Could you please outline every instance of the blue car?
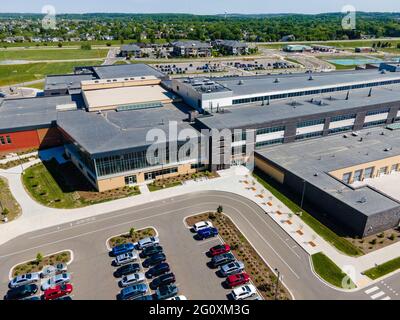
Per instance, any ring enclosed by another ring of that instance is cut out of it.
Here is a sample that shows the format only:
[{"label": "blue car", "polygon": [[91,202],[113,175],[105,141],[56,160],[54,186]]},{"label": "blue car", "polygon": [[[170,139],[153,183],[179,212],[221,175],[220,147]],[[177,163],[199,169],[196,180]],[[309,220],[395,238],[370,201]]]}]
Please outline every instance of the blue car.
[{"label": "blue car", "polygon": [[200,240],[203,240],[209,238],[214,237],[218,235],[218,229],[213,227],[208,228],[202,229],[198,231],[197,235]]},{"label": "blue car", "polygon": [[121,255],[126,253],[131,252],[134,250],[134,246],[133,243],[128,243],[124,244],[118,245],[112,248],[112,255],[116,256]]},{"label": "blue car", "polygon": [[138,284],[122,289],[120,294],[119,297],[120,300],[130,300],[138,297],[145,294],[147,292],[148,288],[146,284]]}]

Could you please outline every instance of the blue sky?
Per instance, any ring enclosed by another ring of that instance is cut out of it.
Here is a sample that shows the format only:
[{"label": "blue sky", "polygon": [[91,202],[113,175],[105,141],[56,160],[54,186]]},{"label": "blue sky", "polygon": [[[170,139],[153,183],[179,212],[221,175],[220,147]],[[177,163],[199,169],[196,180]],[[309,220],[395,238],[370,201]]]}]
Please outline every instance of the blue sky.
[{"label": "blue sky", "polygon": [[352,4],[358,11],[379,11],[400,12],[400,0],[333,0],[329,1],[325,0],[248,0],[246,1],[240,0],[135,0],[30,0],[1,0],[0,12],[32,12],[39,13],[44,5],[53,5],[58,13],[111,12],[138,13],[158,13],[162,12],[175,13],[213,14],[226,12],[233,13],[306,13],[339,12],[344,5]]}]

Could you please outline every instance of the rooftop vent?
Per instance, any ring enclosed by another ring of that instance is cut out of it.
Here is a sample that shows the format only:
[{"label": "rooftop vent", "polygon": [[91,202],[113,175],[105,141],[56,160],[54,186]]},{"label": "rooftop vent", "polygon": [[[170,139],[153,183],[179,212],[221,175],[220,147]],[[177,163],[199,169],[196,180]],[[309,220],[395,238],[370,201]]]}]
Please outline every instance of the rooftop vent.
[{"label": "rooftop vent", "polygon": [[313,76],[311,74],[310,77],[307,79],[310,81],[314,80]]},{"label": "rooftop vent", "polygon": [[274,83],[280,83],[279,77],[278,79],[277,77],[274,81]]},{"label": "rooftop vent", "polygon": [[244,83],[244,81],[243,80],[239,80],[238,85],[243,85]]},{"label": "rooftop vent", "polygon": [[392,147],[388,147],[390,148],[385,148],[384,151],[387,152],[391,151],[392,149]]},{"label": "rooftop vent", "polygon": [[361,203],[366,203],[367,201],[368,200],[364,197],[363,197],[356,202]]}]

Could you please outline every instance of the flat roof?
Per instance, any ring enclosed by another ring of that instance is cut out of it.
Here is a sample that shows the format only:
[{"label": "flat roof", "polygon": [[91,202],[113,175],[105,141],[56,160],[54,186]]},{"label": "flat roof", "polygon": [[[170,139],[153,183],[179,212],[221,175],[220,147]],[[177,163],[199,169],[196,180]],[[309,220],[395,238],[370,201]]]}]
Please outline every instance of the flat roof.
[{"label": "flat roof", "polygon": [[96,66],[92,67],[96,75],[100,79],[105,79],[118,78],[131,77],[150,76],[154,76],[161,79],[166,78],[165,74],[164,74],[150,66],[142,63],[132,63],[134,64],[118,65],[112,65]]},{"label": "flat roof", "polygon": [[122,152],[127,152],[136,148],[146,146],[146,136],[150,129],[158,128],[163,130],[168,135],[169,131],[168,126],[170,121],[176,121],[178,125],[178,129],[192,128],[186,120],[191,109],[183,103],[175,103],[165,105],[159,108],[151,109],[134,110],[118,112],[114,110],[100,113],[86,112],[82,110],[60,112],[58,116],[57,124],[89,153],[95,157],[102,157],[107,155],[118,154]]},{"label": "flat roof", "polygon": [[49,126],[53,122],[57,120],[57,113],[56,109],[57,105],[76,104],[79,108],[83,102],[77,97],[72,97],[67,95],[65,96],[39,97],[31,98],[9,99],[4,99],[0,106],[0,132],[8,132],[26,130]]},{"label": "flat roof", "polygon": [[159,85],[146,85],[144,86],[140,86],[124,87],[105,89],[85,91],[83,93],[86,99],[89,108],[98,108],[112,106],[116,106],[133,104],[151,102],[156,102],[171,101],[171,93],[169,92]]},{"label": "flat roof", "polygon": [[46,76],[45,85],[45,90],[69,89],[77,89],[81,88],[81,81],[90,80],[94,79],[92,74],[66,74],[64,75],[52,75]]},{"label": "flat roof", "polygon": [[[376,69],[368,69],[364,70],[341,71],[331,72],[309,73],[282,74],[278,75],[235,76],[231,77],[211,77],[209,80],[215,82],[233,92],[233,99],[245,96],[270,95],[291,92],[303,91],[329,87],[336,87],[359,83],[377,81],[400,79],[400,73],[392,72],[383,73]],[[183,82],[190,80],[190,78],[181,78],[176,80]]]},{"label": "flat roof", "polygon": [[393,131],[383,128],[373,128],[360,131],[358,138],[348,134],[346,139],[341,134],[276,146],[256,150],[256,154],[274,163],[334,197],[368,216],[400,206],[399,202],[366,186],[358,189],[353,189],[329,175],[328,172],[356,165],[400,155],[400,131]]},{"label": "flat roof", "polygon": [[[366,106],[400,101],[400,84],[395,84],[382,87],[376,87],[372,88],[372,94],[370,98],[369,95],[370,88],[355,89],[350,91],[349,100],[346,100],[347,91],[311,96],[294,98],[276,101],[272,100],[269,105],[262,106],[261,102],[230,107],[225,109],[223,113],[215,113],[211,116],[199,117],[198,120],[210,128],[220,129],[227,128],[239,128],[249,126],[254,127],[269,122],[290,119],[299,119],[303,117],[327,113],[337,111],[343,111]],[[320,100],[323,104],[319,105]]]}]

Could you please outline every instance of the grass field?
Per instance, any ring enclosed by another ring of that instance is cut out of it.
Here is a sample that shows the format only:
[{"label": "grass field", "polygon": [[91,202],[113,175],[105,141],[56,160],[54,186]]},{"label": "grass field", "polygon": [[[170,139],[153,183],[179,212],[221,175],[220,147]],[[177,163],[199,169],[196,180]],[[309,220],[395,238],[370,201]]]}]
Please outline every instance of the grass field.
[{"label": "grass field", "polygon": [[253,175],[257,180],[260,183],[291,210],[292,212],[297,213],[302,212],[300,218],[319,235],[338,250],[350,256],[358,256],[363,254],[362,251],[347,240],[341,237],[334,232],[311,215],[282,193],[277,189],[270,183],[266,181],[266,177],[263,176],[259,173]]},{"label": "grass field", "polygon": [[74,68],[75,67],[85,65],[99,65],[101,61],[95,60],[80,62],[70,62],[48,63],[35,63],[20,65],[0,65],[0,86],[4,86],[11,85],[19,83],[32,81],[35,80],[44,79],[46,75],[72,73]]},{"label": "grass field", "polygon": [[363,273],[370,278],[374,280],[379,278],[394,271],[395,271],[400,268],[400,257],[394,259],[382,264],[375,267],[367,270]]},{"label": "grass field", "polygon": [[56,208],[64,208],[68,209],[82,207],[95,204],[140,194],[140,190],[136,187],[127,187],[102,192],[98,192],[86,179],[70,161],[60,166],[56,160],[52,160],[34,165],[26,169],[22,178],[25,188],[36,201],[46,206]]},{"label": "grass field", "polygon": [[10,49],[4,50],[0,50],[0,60],[41,60],[64,60],[87,59],[101,59],[107,57],[108,49],[94,49],[90,50],[72,49],[56,48],[58,49],[24,49],[14,50]]},{"label": "grass field", "polygon": [[19,205],[12,194],[9,188],[7,180],[0,177],[0,205],[1,203],[0,212],[0,217],[5,217],[5,216],[1,216],[5,209],[9,212],[6,216],[8,218],[8,221],[11,221],[18,217],[21,213],[21,209]]},{"label": "grass field", "polygon": [[351,289],[356,288],[356,286],[350,278],[347,278],[347,281],[342,281],[347,275],[341,271],[341,270],[335,263],[322,253],[318,253],[311,256],[313,264],[314,269],[317,274],[326,281],[335,286],[340,288]]}]

